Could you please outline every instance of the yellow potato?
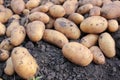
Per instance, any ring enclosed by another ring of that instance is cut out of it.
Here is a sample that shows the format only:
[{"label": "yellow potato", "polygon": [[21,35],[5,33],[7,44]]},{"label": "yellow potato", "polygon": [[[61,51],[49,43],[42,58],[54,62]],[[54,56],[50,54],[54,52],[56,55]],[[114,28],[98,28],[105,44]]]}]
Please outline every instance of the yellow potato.
[{"label": "yellow potato", "polygon": [[0,50],[0,61],[4,61],[8,59],[9,57],[9,52],[7,50],[1,49]]},{"label": "yellow potato", "polygon": [[88,65],[92,62],[93,58],[93,55],[89,49],[81,44],[77,42],[71,42],[66,44],[65,44],[62,49],[62,52],[65,58],[66,58],[72,62],[79,65],[83,66],[87,66]]},{"label": "yellow potato", "polygon": [[6,29],[5,25],[0,22],[0,36],[4,35],[6,31]]}]

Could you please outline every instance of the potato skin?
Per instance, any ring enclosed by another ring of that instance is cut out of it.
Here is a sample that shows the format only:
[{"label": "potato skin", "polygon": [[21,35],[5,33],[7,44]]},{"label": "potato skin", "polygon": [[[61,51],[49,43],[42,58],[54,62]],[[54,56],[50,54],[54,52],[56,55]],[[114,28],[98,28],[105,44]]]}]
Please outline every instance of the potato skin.
[{"label": "potato skin", "polygon": [[0,22],[0,36],[4,35],[6,31],[6,29],[5,25]]},{"label": "potato skin", "polygon": [[4,61],[8,59],[9,57],[9,52],[7,50],[1,49],[0,50],[0,61]]},{"label": "potato skin", "polygon": [[1,6],[4,2],[4,0],[0,0],[0,4]]},{"label": "potato skin", "polygon": [[43,34],[45,29],[45,26],[43,22],[39,21],[34,21],[30,23],[28,23],[28,25],[26,27],[26,31],[28,36],[31,41],[36,42],[42,39]]},{"label": "potato skin", "polygon": [[98,16],[92,16],[90,17],[89,17],[82,21],[84,22],[81,22],[80,27],[81,30],[86,33],[100,33],[106,30],[108,25],[107,21],[104,17]]},{"label": "potato skin", "polygon": [[111,58],[115,56],[116,54],[115,46],[115,42],[111,35],[109,33],[105,32],[106,33],[102,33],[99,37],[98,43],[99,43],[100,48],[103,52],[106,57]]},{"label": "potato skin", "polygon": [[61,32],[62,33],[66,35],[66,37],[68,37],[70,39],[78,39],[79,38],[81,33],[79,29],[76,24],[75,24],[71,21],[65,18],[57,18],[54,24],[54,26],[56,30]]},{"label": "potato skin", "polygon": [[100,16],[101,10],[101,8],[96,6],[92,6],[94,7],[90,9],[89,15],[92,16]]},{"label": "potato skin", "polygon": [[113,20],[108,20],[108,30],[111,32],[116,32],[118,30],[119,26],[117,20],[111,19]]},{"label": "potato skin", "polygon": [[93,55],[93,61],[97,64],[105,64],[105,57],[102,52],[98,46],[94,46],[90,47],[90,50]]},{"label": "potato skin", "polygon": [[29,79],[33,77],[36,73],[38,68],[39,68],[37,62],[36,61],[28,51],[26,48],[22,47],[17,47],[13,49],[11,55],[11,57],[15,71],[19,76],[25,79]]},{"label": "potato skin", "polygon": [[65,44],[62,49],[62,52],[64,56],[65,57],[69,60],[74,63],[82,66],[86,66],[90,64],[91,63],[93,59],[93,55],[88,48],[79,43],[75,42],[70,42],[66,44]]},{"label": "potato skin", "polygon": [[62,48],[67,42],[68,44],[68,40],[65,35],[60,32],[59,32],[55,30],[50,29],[46,29],[44,32],[43,39],[45,41],[55,45],[59,47],[60,48]]},{"label": "potato skin", "polygon": [[48,29],[50,29],[54,27],[55,18],[54,20],[51,16],[50,19],[48,23],[47,23],[45,27]]},{"label": "potato skin", "polygon": [[81,39],[80,43],[89,48],[90,47],[96,44],[98,39],[98,35],[94,34],[89,34],[85,36]]}]

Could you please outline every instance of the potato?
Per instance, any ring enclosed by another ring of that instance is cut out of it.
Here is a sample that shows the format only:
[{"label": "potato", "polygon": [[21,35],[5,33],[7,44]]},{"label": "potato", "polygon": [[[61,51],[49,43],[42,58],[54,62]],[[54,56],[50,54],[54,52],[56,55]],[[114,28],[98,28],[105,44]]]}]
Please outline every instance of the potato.
[{"label": "potato", "polygon": [[78,1],[76,0],[66,0],[63,5],[64,9],[65,9],[66,15],[71,15],[69,14],[75,13],[76,10],[78,6]]},{"label": "potato", "polygon": [[40,4],[41,0],[29,0],[25,5],[27,9],[32,9],[36,7]]},{"label": "potato", "polygon": [[97,64],[105,64],[105,56],[104,55],[98,46],[93,46],[89,48],[91,49],[90,50],[93,55],[93,62],[95,62]]},{"label": "potato", "polygon": [[89,49],[81,44],[77,42],[71,42],[66,44],[65,44],[62,49],[62,52],[65,58],[66,58],[72,62],[79,65],[83,66],[87,66],[88,65],[92,62],[93,58],[93,55]]},{"label": "potato", "polygon": [[0,50],[0,61],[4,61],[8,59],[9,57],[9,52],[7,50],[1,49]]},{"label": "potato", "polygon": [[30,14],[30,10],[28,9],[24,9],[23,12],[23,14],[27,16],[28,15]]},{"label": "potato", "polygon": [[47,23],[45,27],[48,29],[50,29],[54,27],[55,18],[54,20],[51,16],[50,19],[48,23]]},{"label": "potato", "polygon": [[6,62],[6,65],[4,69],[4,73],[10,76],[14,74],[14,67],[12,62],[11,57],[9,57]]},{"label": "potato", "polygon": [[86,4],[84,5],[79,7],[77,11],[79,14],[84,14],[89,12],[92,7],[93,9],[93,5],[91,4]]},{"label": "potato", "polygon": [[12,49],[13,49],[14,46],[11,44],[10,39],[11,38],[7,38],[3,40],[0,44],[0,49],[2,49],[10,51]]},{"label": "potato", "polygon": [[17,46],[19,45],[24,41],[26,34],[25,28],[23,26],[19,26],[17,27],[11,31],[10,41],[12,45]]},{"label": "potato", "polygon": [[26,48],[22,47],[17,47],[13,49],[11,55],[11,57],[15,71],[19,76],[25,79],[29,79],[33,77],[34,77],[34,76],[36,73],[39,67],[38,66],[37,62],[36,61],[29,52]]},{"label": "potato", "polygon": [[29,22],[26,28],[26,31],[28,36],[31,41],[36,42],[37,42],[42,39],[43,34],[45,29],[45,26],[43,22],[39,21],[34,21],[30,23]]},{"label": "potato", "polygon": [[73,13],[69,15],[68,19],[72,21],[76,24],[80,24],[84,19],[84,16],[80,15],[82,14],[77,13]]},{"label": "potato", "polygon": [[33,12],[35,13],[31,13],[28,17],[30,21],[34,21],[37,20],[41,21],[45,23],[48,23],[49,21],[49,16],[46,14],[42,12]]},{"label": "potato", "polygon": [[60,5],[54,5],[50,7],[49,12],[51,16],[56,18],[63,17],[65,14],[65,9]]},{"label": "potato", "polygon": [[62,48],[67,42],[68,44],[68,40],[65,35],[60,32],[59,32],[55,30],[50,29],[46,29],[44,32],[43,36],[43,40],[50,43],[55,45],[59,47],[60,48]]},{"label": "potato", "polygon": [[0,36],[4,35],[6,31],[6,29],[5,25],[0,22]]},{"label": "potato", "polygon": [[115,46],[115,42],[111,35],[109,33],[105,32],[106,33],[102,33],[99,37],[98,43],[99,43],[100,48],[103,52],[106,57],[111,58],[115,56],[116,54]]},{"label": "potato", "polygon": [[96,44],[98,39],[98,35],[94,34],[89,34],[83,37],[82,38],[80,42],[80,43],[89,48],[90,47]]},{"label": "potato", "polygon": [[4,3],[4,0],[0,0],[0,5]]},{"label": "potato", "polygon": [[96,6],[94,6],[94,7],[90,9],[89,15],[92,16],[100,16],[100,14],[101,8]]},{"label": "potato", "polygon": [[13,11],[17,14],[20,14],[25,8],[25,4],[23,0],[12,0],[11,3],[11,7]]},{"label": "potato", "polygon": [[90,17],[89,17],[82,21],[84,22],[81,22],[80,27],[81,30],[86,33],[100,33],[106,30],[108,25],[107,21],[104,17],[98,16],[92,16]]},{"label": "potato", "polygon": [[19,23],[19,20],[18,22],[17,20],[21,19],[19,18],[21,17],[17,14],[15,14],[11,16],[10,19],[17,19],[16,21]]},{"label": "potato", "polygon": [[56,30],[61,32],[62,33],[66,35],[66,37],[68,37],[70,39],[78,39],[80,37],[81,33],[79,29],[76,24],[75,24],[71,21],[65,18],[57,18],[54,24],[54,26]]},{"label": "potato", "polygon": [[111,19],[113,20],[108,20],[108,30],[111,32],[116,32],[118,29],[119,28],[117,20]]},{"label": "potato", "polygon": [[6,8],[4,12],[6,13],[5,18],[6,23],[7,22],[9,18],[13,15],[13,12],[8,8]]}]

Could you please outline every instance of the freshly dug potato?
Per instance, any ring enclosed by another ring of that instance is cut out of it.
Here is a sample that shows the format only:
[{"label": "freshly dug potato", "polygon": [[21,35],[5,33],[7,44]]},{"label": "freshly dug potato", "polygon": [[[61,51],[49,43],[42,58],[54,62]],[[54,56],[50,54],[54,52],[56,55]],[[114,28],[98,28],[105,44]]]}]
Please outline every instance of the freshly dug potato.
[{"label": "freshly dug potato", "polygon": [[89,12],[91,8],[92,10],[93,6],[92,4],[86,4],[84,5],[79,7],[77,11],[79,14],[84,14]]},{"label": "freshly dug potato", "polygon": [[[17,14],[15,14],[11,16],[10,19],[15,19],[19,20],[20,18],[21,17]],[[17,22],[19,22],[18,20]]]},{"label": "freshly dug potato", "polygon": [[6,29],[5,25],[0,22],[0,36],[4,35],[6,31]]},{"label": "freshly dug potato", "polygon": [[106,30],[108,25],[107,21],[104,17],[98,16],[92,16],[90,17],[89,17],[82,21],[84,22],[81,22],[80,27],[81,30],[86,33],[100,33]]},{"label": "freshly dug potato", "polygon": [[49,12],[51,16],[56,18],[63,17],[65,14],[65,9],[60,5],[54,5],[50,7]]},{"label": "freshly dug potato", "polygon": [[77,13],[73,13],[69,15],[68,19],[74,22],[74,23],[79,24],[84,20],[84,16],[80,15],[82,14]]},{"label": "freshly dug potato", "polygon": [[116,32],[118,30],[119,26],[117,20],[111,19],[113,20],[108,20],[108,30],[111,32]]},{"label": "freshly dug potato", "polygon": [[29,52],[26,48],[22,47],[17,47],[13,49],[11,55],[11,57],[15,71],[19,76],[25,79],[29,79],[33,77],[34,77],[34,76],[36,73],[39,67],[38,66],[37,62],[36,61]]},{"label": "freshly dug potato", "polygon": [[0,0],[0,4],[1,6],[4,2],[4,0]]},{"label": "freshly dug potato", "polygon": [[55,18],[54,20],[51,16],[50,19],[48,23],[47,23],[45,27],[48,29],[50,29],[54,27]]},{"label": "freshly dug potato", "polygon": [[43,36],[43,40],[50,43],[55,45],[59,47],[60,48],[62,48],[67,42],[68,44],[68,40],[65,35],[60,32],[59,32],[55,30],[50,29],[46,29],[44,32]]},{"label": "freshly dug potato", "polygon": [[31,41],[36,42],[42,39],[43,34],[45,29],[45,26],[43,22],[39,21],[34,21],[30,23],[28,23],[28,25],[26,27],[26,31],[28,36]]},{"label": "freshly dug potato", "polygon": [[69,14],[75,13],[76,10],[78,6],[78,1],[76,0],[66,0],[63,5],[64,9],[65,9],[66,15],[71,15]]},{"label": "freshly dug potato", "polygon": [[9,51],[12,49],[13,49],[14,46],[11,44],[10,39],[11,38],[7,38],[3,40],[0,44],[0,49],[3,49]]},{"label": "freshly dug potato", "polygon": [[40,4],[41,0],[29,0],[25,5],[27,9],[32,9],[36,7]]},{"label": "freshly dug potato", "polygon": [[12,0],[11,3],[11,7],[13,11],[17,14],[20,14],[25,8],[25,4],[23,0]]},{"label": "freshly dug potato", "polygon": [[98,46],[92,46],[90,49],[90,50],[93,55],[93,61],[97,64],[105,64],[105,57],[102,52]]},{"label": "freshly dug potato", "polygon": [[28,15],[30,14],[30,10],[28,9],[24,9],[23,12],[23,14],[27,16]]},{"label": "freshly dug potato", "polygon": [[9,52],[7,50],[1,49],[0,50],[0,61],[4,61],[8,59],[9,57]]},{"label": "freshly dug potato", "polygon": [[80,43],[89,48],[90,47],[96,44],[98,39],[98,35],[94,34],[89,34],[85,36],[81,39]]},{"label": "freshly dug potato", "polygon": [[45,23],[48,23],[49,21],[49,16],[46,14],[42,12],[33,12],[35,13],[31,13],[28,17],[30,21],[34,21],[37,20],[41,21]]},{"label": "freshly dug potato", "polygon": [[24,41],[26,34],[25,28],[23,26],[20,26],[16,27],[16,28],[12,30],[10,36],[11,34],[10,39],[10,43],[15,46],[18,46],[19,45]]},{"label": "freshly dug potato", "polygon": [[106,33],[102,33],[99,37],[99,41],[98,39],[99,45],[100,47],[106,57],[111,58],[115,56],[116,54],[115,46],[115,42],[111,35],[109,33],[105,32]]},{"label": "freshly dug potato", "polygon": [[96,6],[94,6],[94,7],[90,9],[89,15],[92,16],[100,16],[101,8]]},{"label": "freshly dug potato", "polygon": [[6,8],[5,8],[4,12],[6,13],[5,18],[6,21],[8,21],[8,20],[13,14],[14,13],[10,10],[12,9]]},{"label": "freshly dug potato", "polygon": [[79,65],[83,66],[87,66],[88,65],[92,62],[93,58],[93,55],[89,49],[81,44],[76,42],[71,42],[66,44],[65,44],[62,49],[62,52],[65,58],[66,58],[72,62]]},{"label": "freshly dug potato", "polygon": [[9,57],[6,62],[6,65],[4,69],[4,73],[10,76],[14,74],[14,68],[11,57]]},{"label": "freshly dug potato", "polygon": [[61,32],[62,33],[66,35],[66,37],[68,37],[70,39],[78,39],[80,37],[81,33],[79,29],[76,24],[75,24],[71,21],[65,18],[57,18],[54,24],[54,26],[56,30]]}]

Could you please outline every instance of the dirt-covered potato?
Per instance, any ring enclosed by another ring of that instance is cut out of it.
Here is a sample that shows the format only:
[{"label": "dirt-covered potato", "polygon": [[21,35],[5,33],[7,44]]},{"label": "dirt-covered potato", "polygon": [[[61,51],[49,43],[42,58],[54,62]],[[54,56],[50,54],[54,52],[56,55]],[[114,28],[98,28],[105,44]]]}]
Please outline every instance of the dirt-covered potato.
[{"label": "dirt-covered potato", "polygon": [[118,30],[119,26],[117,20],[111,19],[113,20],[108,20],[108,30],[111,32],[116,32]]},{"label": "dirt-covered potato", "polygon": [[11,7],[13,11],[17,14],[20,14],[25,8],[25,4],[24,0],[12,0],[11,3]]},{"label": "dirt-covered potato", "polygon": [[55,29],[58,31],[59,31],[65,35],[67,36],[65,37],[68,37],[70,39],[78,39],[80,37],[81,33],[79,29],[76,24],[75,24],[71,21],[65,18],[57,18],[54,24]]},{"label": "dirt-covered potato", "polygon": [[0,36],[4,35],[6,31],[6,29],[5,25],[0,22]]},{"label": "dirt-covered potato", "polygon": [[69,15],[68,19],[74,22],[74,23],[79,24],[84,20],[84,16],[80,15],[82,14],[77,13],[73,13]]},{"label": "dirt-covered potato", "polygon": [[48,23],[47,23],[45,27],[48,29],[50,29],[54,27],[55,18],[54,20],[51,16],[50,19]]},{"label": "dirt-covered potato", "polygon": [[68,40],[65,35],[58,31],[50,29],[46,29],[44,32],[43,36],[43,40],[50,43],[55,45],[59,47],[60,48],[62,48],[67,42],[68,44]]},{"label": "dirt-covered potato", "polygon": [[4,69],[4,73],[10,76],[14,74],[14,67],[12,62],[11,57],[9,57],[6,62],[6,65]]},{"label": "dirt-covered potato", "polygon": [[72,62],[79,65],[83,66],[87,66],[88,65],[92,62],[93,58],[93,55],[89,49],[81,44],[76,42],[71,42],[66,44],[65,44],[62,49],[62,52],[65,58],[66,58]]},{"label": "dirt-covered potato", "polygon": [[28,17],[30,21],[34,21],[37,20],[41,21],[45,23],[48,23],[49,21],[49,16],[46,14],[42,12],[33,12],[35,13],[31,13]]},{"label": "dirt-covered potato", "polygon": [[28,36],[31,41],[36,42],[42,39],[43,34],[45,29],[45,26],[43,22],[39,21],[34,21],[30,23],[28,23],[28,25],[26,27],[26,31]]},{"label": "dirt-covered potato", "polygon": [[80,28],[83,32],[88,33],[100,33],[106,30],[108,25],[108,24],[107,20],[103,17],[99,16],[93,16],[89,17],[83,20],[80,25]]},{"label": "dirt-covered potato", "polygon": [[4,61],[8,59],[10,54],[9,53],[7,50],[1,49],[0,50],[0,61]]},{"label": "dirt-covered potato", "polygon": [[4,0],[0,0],[0,4],[1,6],[4,2]]},{"label": "dirt-covered potato", "polygon": [[24,9],[23,12],[23,14],[27,16],[28,15],[30,14],[30,10],[28,9]]},{"label": "dirt-covered potato", "polygon": [[59,5],[54,5],[50,7],[49,12],[51,16],[56,18],[63,17],[65,14],[65,8],[64,10],[63,6]]},{"label": "dirt-covered potato", "polygon": [[93,6],[92,4],[86,4],[84,5],[79,7],[77,11],[79,14],[84,14],[89,12],[91,8],[92,10]]},{"label": "dirt-covered potato", "polygon": [[115,46],[115,42],[111,35],[109,33],[105,32],[106,33],[102,33],[99,37],[99,38],[98,42],[101,49],[106,57],[111,58],[115,56],[116,54]]},{"label": "dirt-covered potato", "polygon": [[101,8],[96,6],[94,6],[94,7],[90,9],[89,15],[92,16],[100,16],[101,10]]},{"label": "dirt-covered potato", "polygon": [[89,34],[85,36],[81,39],[80,43],[89,48],[90,47],[96,44],[98,39],[98,35],[94,34]]},{"label": "dirt-covered potato", "polygon": [[39,67],[38,66],[37,62],[36,61],[29,52],[26,48],[22,47],[17,47],[13,49],[11,55],[11,57],[15,71],[19,76],[25,79],[29,79],[33,77],[34,77],[34,76],[36,73]]},{"label": "dirt-covered potato", "polygon": [[105,57],[102,52],[98,46],[92,46],[90,49],[90,50],[93,55],[93,61],[97,64],[105,64]]},{"label": "dirt-covered potato", "polygon": [[11,38],[7,38],[3,40],[0,44],[0,49],[3,49],[9,51],[12,49],[13,49],[14,46],[11,44],[10,39]]}]

